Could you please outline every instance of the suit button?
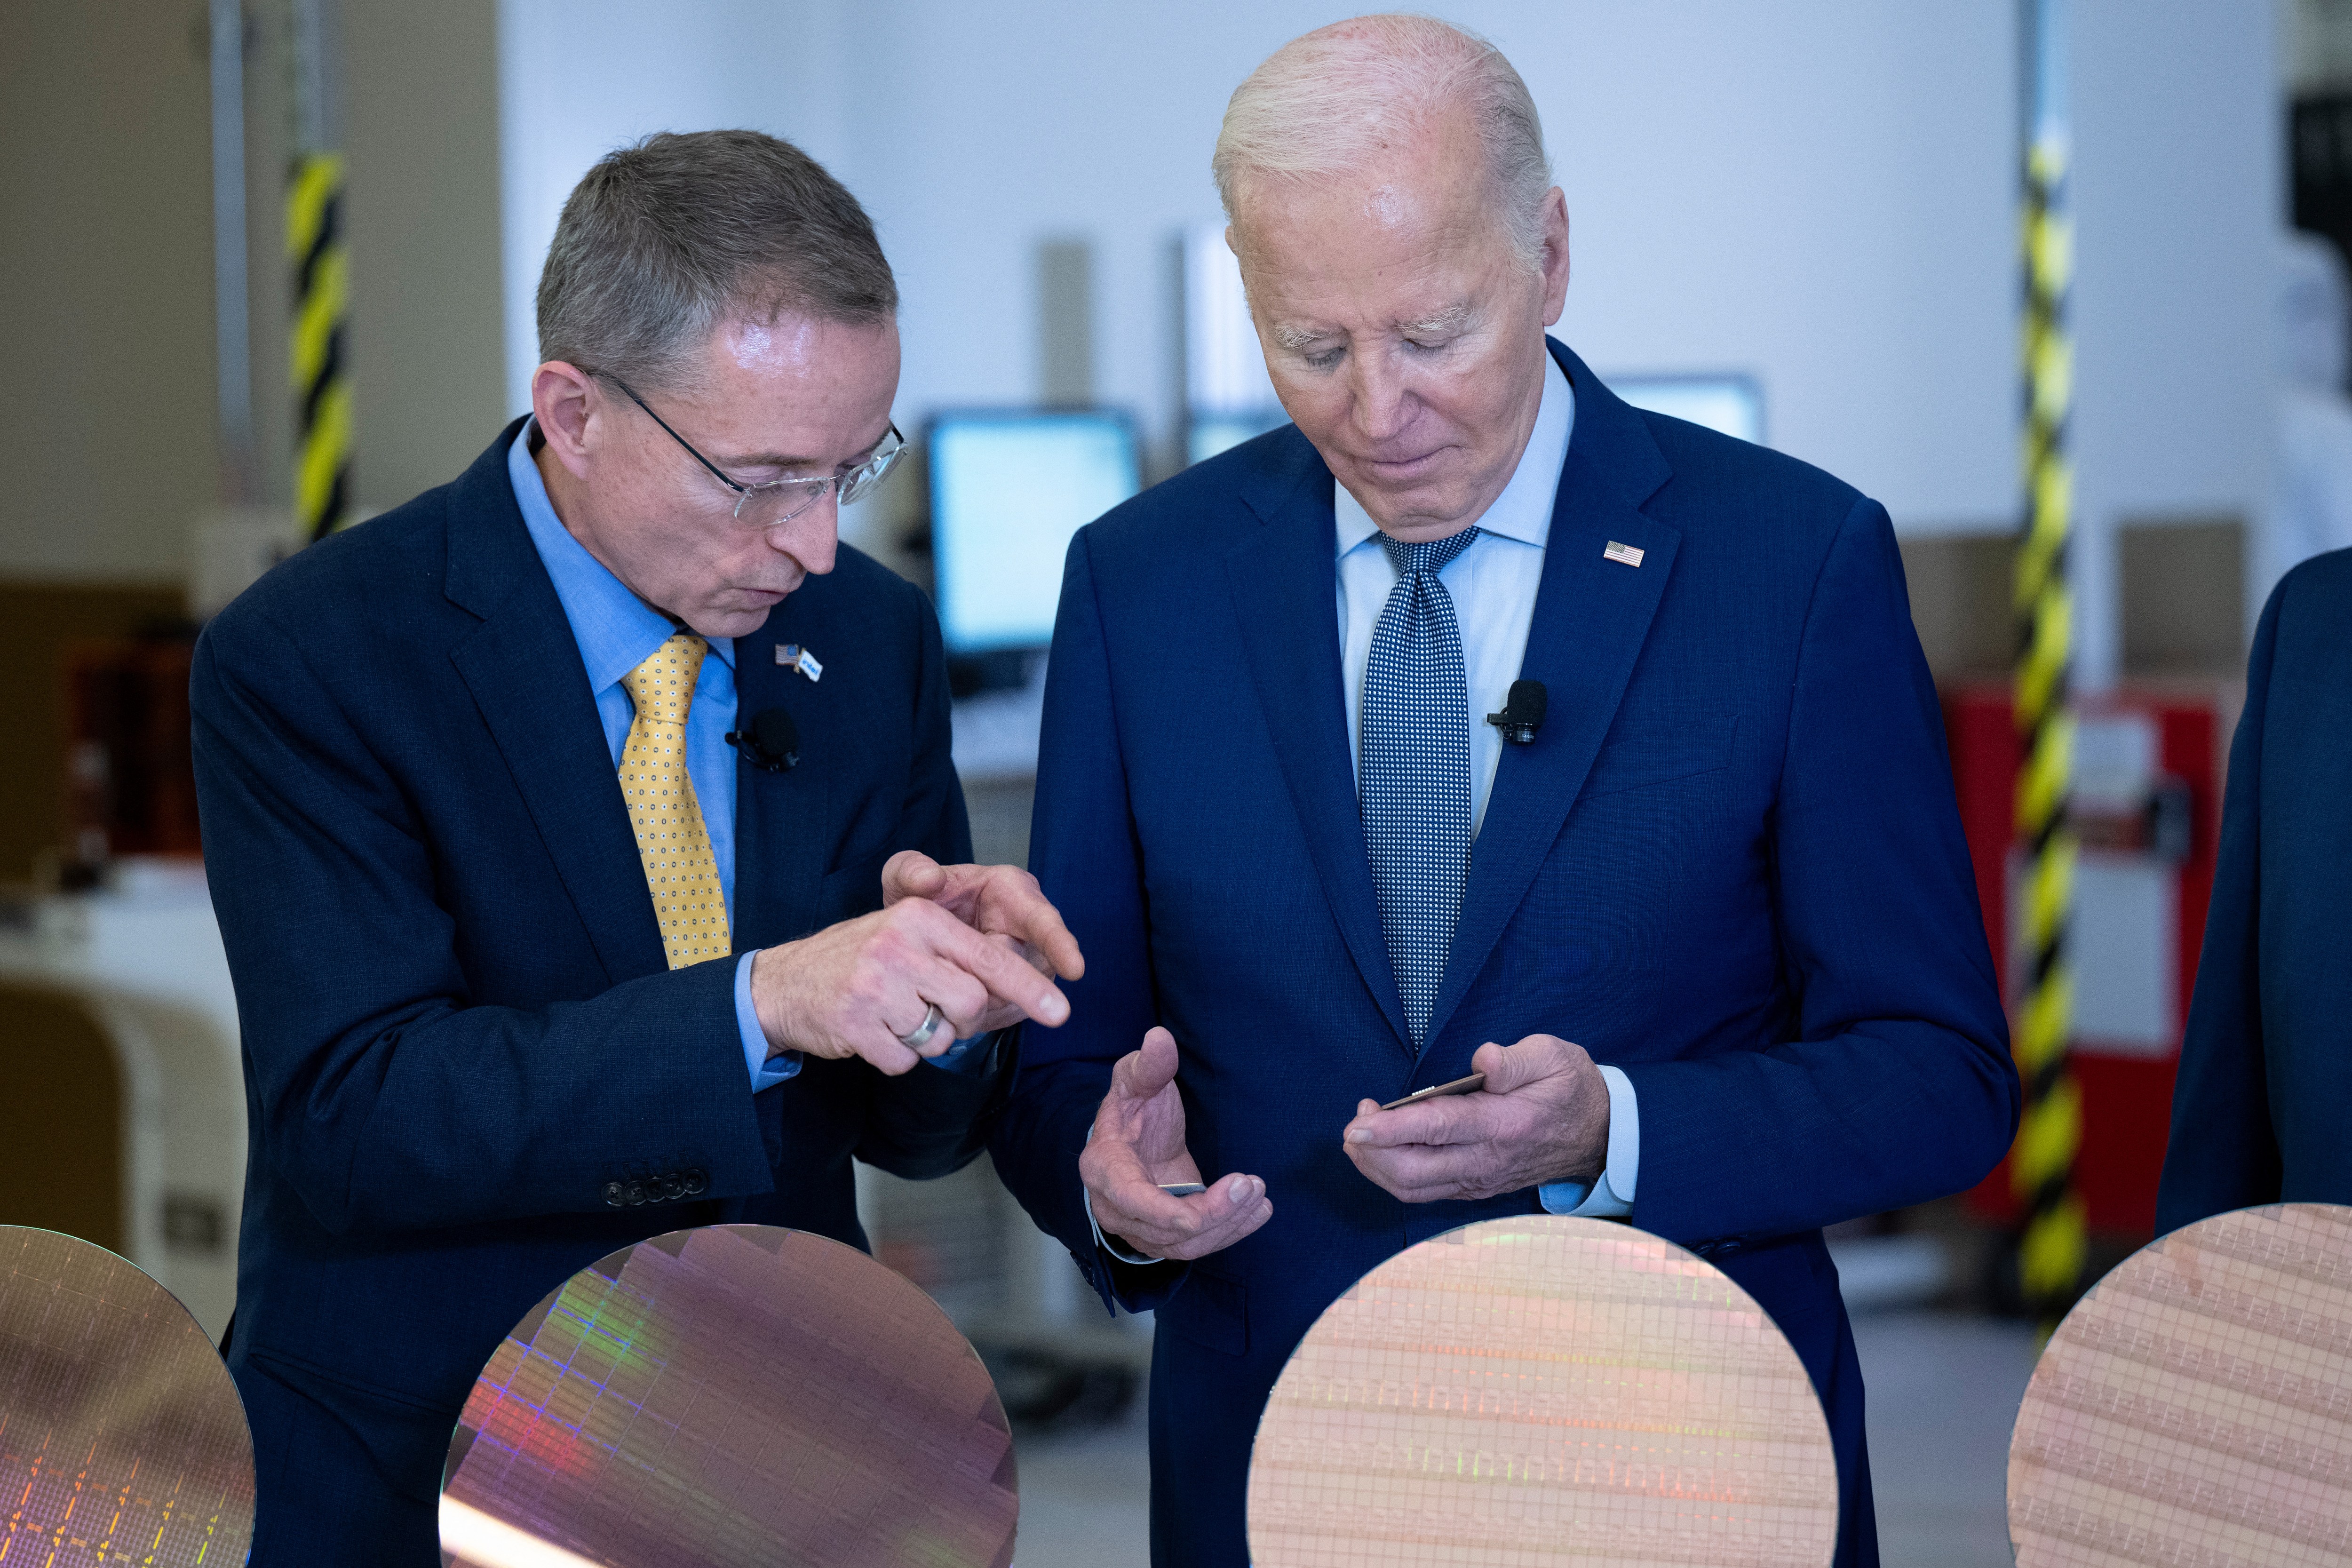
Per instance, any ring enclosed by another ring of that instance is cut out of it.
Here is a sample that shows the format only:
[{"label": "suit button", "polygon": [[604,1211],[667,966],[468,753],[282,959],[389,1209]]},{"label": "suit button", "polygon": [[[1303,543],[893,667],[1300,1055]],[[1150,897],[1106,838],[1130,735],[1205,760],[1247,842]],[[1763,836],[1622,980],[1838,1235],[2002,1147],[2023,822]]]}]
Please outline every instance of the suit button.
[{"label": "suit button", "polygon": [[648,1195],[645,1184],[641,1182],[631,1182],[626,1187],[625,1201],[628,1206],[640,1206],[647,1201]]},{"label": "suit button", "polygon": [[659,1178],[659,1202],[674,1202],[685,1195],[685,1184],[683,1176],[677,1173],[666,1173]]},{"label": "suit button", "polygon": [[623,1184],[617,1181],[606,1183],[603,1189],[603,1196],[608,1205],[618,1207],[626,1205],[626,1189]]},{"label": "suit button", "polygon": [[684,1174],[684,1192],[687,1196],[698,1196],[708,1191],[710,1184],[708,1173],[699,1168],[688,1168]]}]

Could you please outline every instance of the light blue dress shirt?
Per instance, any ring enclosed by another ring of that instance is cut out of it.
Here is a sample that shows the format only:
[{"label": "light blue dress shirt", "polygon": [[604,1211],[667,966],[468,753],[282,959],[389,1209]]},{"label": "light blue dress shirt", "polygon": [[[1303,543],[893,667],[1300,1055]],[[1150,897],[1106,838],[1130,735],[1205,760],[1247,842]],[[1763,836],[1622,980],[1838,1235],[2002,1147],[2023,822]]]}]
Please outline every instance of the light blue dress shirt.
[{"label": "light blue dress shirt", "polygon": [[[514,494],[537,552],[550,574],[578,646],[616,770],[635,710],[620,681],[679,629],[668,616],[642,601],[578,542],[557,516],[531,454],[536,421],[528,421],[510,447],[508,465]],[[702,814],[732,930],[737,758],[723,738],[734,726],[737,704],[731,644],[721,638],[709,642],[688,711],[686,739],[688,774]],[[738,958],[734,989],[735,1017],[754,1092],[796,1075],[802,1061],[797,1051],[772,1056],[751,994],[751,952]]]},{"label": "light blue dress shirt", "polygon": [[[1544,355],[1544,386],[1536,424],[1512,479],[1476,522],[1481,537],[1441,570],[1440,579],[1454,601],[1462,635],[1471,718],[1473,839],[1483,823],[1504,741],[1483,716],[1502,710],[1510,684],[1519,677],[1542,572],[1546,544],[1574,421],[1573,392],[1555,359]],[[1361,695],[1374,627],[1399,575],[1379,539],[1377,524],[1344,485],[1335,485],[1338,610],[1349,742],[1360,762]],[[1562,1182],[1539,1186],[1538,1197],[1549,1213],[1616,1218],[1631,1213],[1639,1165],[1639,1110],[1631,1080],[1614,1066],[1599,1068],[1610,1095],[1611,1121],[1605,1168],[1593,1184]]]},{"label": "light blue dress shirt", "polygon": [[[1547,353],[1538,416],[1514,476],[1476,523],[1482,535],[1441,570],[1440,576],[1454,604],[1462,636],[1471,713],[1473,838],[1481,826],[1504,743],[1497,727],[1482,722],[1484,714],[1500,710],[1522,667],[1556,499],[1574,424],[1573,392],[1559,364]],[[1337,603],[1349,735],[1353,758],[1360,764],[1361,697],[1374,627],[1399,575],[1378,539],[1378,525],[1345,486],[1335,484]],[[1640,1153],[1638,1106],[1633,1084],[1620,1069],[1605,1065],[1598,1068],[1608,1089],[1612,1116],[1604,1169],[1594,1184],[1561,1181],[1538,1186],[1538,1200],[1549,1213],[1591,1217],[1630,1215],[1635,1194]],[[1156,1261],[1103,1236],[1088,1203],[1097,1241],[1117,1258],[1135,1264]]]},{"label": "light blue dress shirt", "polygon": [[[528,420],[509,451],[509,481],[535,547],[551,576],[581,654],[616,770],[635,710],[620,681],[680,628],[635,595],[575,539],[556,514],[530,451],[537,434],[535,419]],[[686,740],[688,775],[702,813],[732,931],[734,917],[734,830],[737,798],[737,758],[724,736],[736,726],[737,697],[730,641],[709,641],[688,711]],[[803,1056],[793,1050],[772,1056],[751,994],[751,952],[739,957],[734,989],[735,1015],[753,1092],[796,1076]],[[993,1059],[993,1051],[974,1048],[992,1037],[985,1034],[960,1040],[929,1062],[946,1069],[973,1073]]]}]

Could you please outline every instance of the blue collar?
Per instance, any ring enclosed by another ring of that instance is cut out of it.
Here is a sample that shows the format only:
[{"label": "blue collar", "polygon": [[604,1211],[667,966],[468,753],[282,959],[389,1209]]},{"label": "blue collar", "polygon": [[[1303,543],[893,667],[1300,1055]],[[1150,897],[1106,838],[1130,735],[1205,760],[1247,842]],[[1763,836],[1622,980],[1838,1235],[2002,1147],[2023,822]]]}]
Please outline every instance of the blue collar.
[{"label": "blue collar", "polygon": [[[592,691],[602,692],[635,668],[677,629],[668,617],[641,600],[580,543],[558,517],[531,454],[536,420],[526,420],[509,449],[508,468],[515,497],[535,547],[553,584],[583,658]],[[722,639],[709,643],[709,648],[732,668],[732,641]]]}]

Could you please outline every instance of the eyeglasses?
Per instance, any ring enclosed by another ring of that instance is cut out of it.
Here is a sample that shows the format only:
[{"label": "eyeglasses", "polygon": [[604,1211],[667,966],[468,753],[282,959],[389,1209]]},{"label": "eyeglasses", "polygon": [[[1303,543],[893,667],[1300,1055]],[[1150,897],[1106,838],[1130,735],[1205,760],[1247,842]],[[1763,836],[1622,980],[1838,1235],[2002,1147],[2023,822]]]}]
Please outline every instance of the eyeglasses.
[{"label": "eyeglasses", "polygon": [[616,376],[608,376],[636,405],[737,498],[732,516],[745,527],[766,530],[789,522],[820,502],[829,489],[837,492],[838,504],[846,506],[872,491],[905,449],[905,439],[893,421],[880,442],[847,473],[816,478],[787,478],[747,486],[730,478],[664,421],[627,384]]}]

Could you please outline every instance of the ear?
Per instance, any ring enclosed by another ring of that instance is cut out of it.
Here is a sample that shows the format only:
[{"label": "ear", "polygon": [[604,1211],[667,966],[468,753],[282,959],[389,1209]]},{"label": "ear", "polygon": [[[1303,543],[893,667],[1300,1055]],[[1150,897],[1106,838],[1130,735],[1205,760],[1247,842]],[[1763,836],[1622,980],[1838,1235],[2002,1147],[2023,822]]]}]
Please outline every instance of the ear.
[{"label": "ear", "polygon": [[570,363],[552,360],[540,365],[532,376],[531,407],[548,447],[562,466],[576,479],[584,479],[589,456],[597,442],[602,414],[607,405],[594,378]]},{"label": "ear", "polygon": [[1562,190],[1556,185],[1546,194],[1543,214],[1543,249],[1541,266],[1544,290],[1545,323],[1547,328],[1557,323],[1563,312],[1570,272],[1570,223]]}]

